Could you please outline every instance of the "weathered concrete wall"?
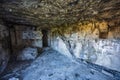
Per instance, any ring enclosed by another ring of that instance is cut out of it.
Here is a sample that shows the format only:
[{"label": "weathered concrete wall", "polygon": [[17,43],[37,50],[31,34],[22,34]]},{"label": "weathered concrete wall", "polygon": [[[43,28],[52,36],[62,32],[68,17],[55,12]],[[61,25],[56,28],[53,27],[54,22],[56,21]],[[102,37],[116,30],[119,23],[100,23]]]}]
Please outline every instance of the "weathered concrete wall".
[{"label": "weathered concrete wall", "polygon": [[[29,46],[42,47],[42,41],[41,43],[42,39],[42,35],[41,30],[35,30],[35,27],[21,26],[14,26],[15,29],[11,29],[12,38],[12,42],[13,46],[16,45],[16,46],[20,46],[24,47]],[[39,46],[38,44],[39,42]]]},{"label": "weathered concrete wall", "polygon": [[3,71],[7,65],[9,58],[9,49],[8,36],[8,31],[6,27],[1,24],[0,25],[0,73],[3,72]]},{"label": "weathered concrete wall", "polygon": [[120,71],[120,63],[119,65],[120,57],[120,27],[116,27],[110,28],[106,22],[99,22],[95,23],[87,23],[81,24],[81,23],[77,25],[72,25],[73,27],[64,26],[63,28],[53,28],[51,31],[51,47],[63,54],[70,57],[74,56],[74,57],[83,59],[90,62],[104,66],[112,69]]},{"label": "weathered concrete wall", "polygon": [[[13,53],[15,56],[16,57],[21,54],[21,51],[28,47],[29,47],[33,48],[31,47],[36,48],[42,48],[42,35],[41,30],[36,29],[35,27],[25,26],[15,25],[14,28],[11,28],[11,33],[12,41],[12,45]],[[39,49],[38,50],[39,52]]]}]

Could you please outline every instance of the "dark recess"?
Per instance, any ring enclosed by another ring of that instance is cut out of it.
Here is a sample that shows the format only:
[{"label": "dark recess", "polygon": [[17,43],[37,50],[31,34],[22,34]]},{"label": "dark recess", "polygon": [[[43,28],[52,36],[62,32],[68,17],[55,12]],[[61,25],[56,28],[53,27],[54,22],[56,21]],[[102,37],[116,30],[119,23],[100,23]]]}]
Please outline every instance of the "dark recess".
[{"label": "dark recess", "polygon": [[46,30],[42,30],[43,37],[42,38],[42,43],[43,41],[42,45],[43,43],[43,47],[48,47],[48,31]]}]

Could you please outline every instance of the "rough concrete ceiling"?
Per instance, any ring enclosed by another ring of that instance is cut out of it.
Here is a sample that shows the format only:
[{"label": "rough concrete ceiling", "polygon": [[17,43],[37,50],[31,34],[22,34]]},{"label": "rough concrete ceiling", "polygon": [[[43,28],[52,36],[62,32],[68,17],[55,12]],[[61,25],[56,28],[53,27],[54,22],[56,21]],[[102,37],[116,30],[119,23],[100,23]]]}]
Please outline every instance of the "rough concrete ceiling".
[{"label": "rough concrete ceiling", "polygon": [[48,27],[49,26],[53,26],[65,24],[70,24],[75,23],[81,21],[87,20],[91,20],[93,19],[98,20],[117,21],[117,25],[118,24],[120,23],[120,0],[0,0],[0,18],[5,21],[18,24],[32,25],[39,26],[44,26]]}]

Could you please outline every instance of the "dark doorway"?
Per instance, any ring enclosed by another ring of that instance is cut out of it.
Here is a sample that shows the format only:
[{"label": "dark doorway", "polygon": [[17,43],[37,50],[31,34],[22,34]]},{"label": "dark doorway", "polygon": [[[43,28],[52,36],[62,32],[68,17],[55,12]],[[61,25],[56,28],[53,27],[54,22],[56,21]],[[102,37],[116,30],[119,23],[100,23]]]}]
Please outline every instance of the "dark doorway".
[{"label": "dark doorway", "polygon": [[42,38],[42,43],[43,47],[48,47],[48,31],[46,30],[42,30],[43,37]]}]

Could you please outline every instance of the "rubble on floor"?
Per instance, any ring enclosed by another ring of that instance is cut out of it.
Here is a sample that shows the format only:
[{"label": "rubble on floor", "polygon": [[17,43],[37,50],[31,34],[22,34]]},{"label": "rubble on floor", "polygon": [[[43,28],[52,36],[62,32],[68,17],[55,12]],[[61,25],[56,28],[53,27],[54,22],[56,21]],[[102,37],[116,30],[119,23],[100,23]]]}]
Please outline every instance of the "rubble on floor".
[{"label": "rubble on floor", "polygon": [[20,53],[17,58],[17,60],[33,60],[37,57],[38,53],[37,48],[34,48],[28,47],[24,49],[20,52]]}]

